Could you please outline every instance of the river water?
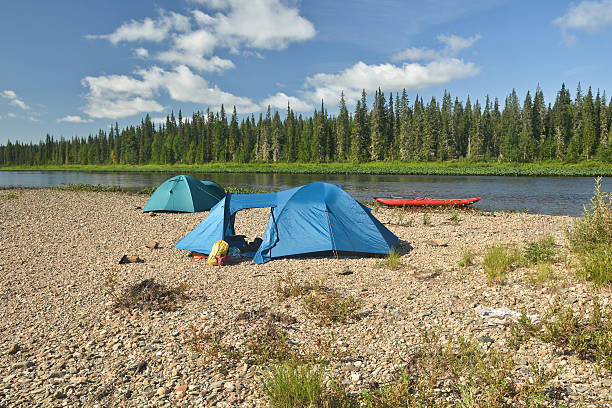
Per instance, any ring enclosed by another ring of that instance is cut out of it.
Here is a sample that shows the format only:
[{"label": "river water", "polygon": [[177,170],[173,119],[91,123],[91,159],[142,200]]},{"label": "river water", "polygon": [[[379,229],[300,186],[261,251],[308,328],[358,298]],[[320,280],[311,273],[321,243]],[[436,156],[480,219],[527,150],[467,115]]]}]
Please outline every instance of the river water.
[{"label": "river water", "polygon": [[[347,192],[360,201],[371,201],[376,196],[403,198],[425,197],[436,198],[455,198],[484,197],[474,207],[489,210],[507,210],[556,215],[566,215],[577,216],[582,214],[584,205],[588,203],[594,192],[594,179],[587,177],[509,177],[487,176],[419,176],[397,175],[343,175],[222,173],[189,173],[199,179],[213,180],[223,186],[245,187],[269,191],[277,191],[305,184],[314,181],[323,181],[341,185]],[[155,187],[176,174],[163,172],[88,172],[66,171],[0,171],[0,187],[51,187],[67,184],[117,185],[128,189],[140,189],[148,187]],[[602,179],[602,191],[612,191],[612,177]]]}]

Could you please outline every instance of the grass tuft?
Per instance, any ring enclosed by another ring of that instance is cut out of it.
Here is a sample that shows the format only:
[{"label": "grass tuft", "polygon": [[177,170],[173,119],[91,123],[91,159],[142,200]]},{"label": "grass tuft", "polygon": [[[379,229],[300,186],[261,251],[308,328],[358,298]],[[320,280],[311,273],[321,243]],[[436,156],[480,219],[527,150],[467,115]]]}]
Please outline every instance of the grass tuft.
[{"label": "grass tuft", "polygon": [[469,249],[464,249],[462,253],[460,261],[459,260],[458,265],[461,267],[465,267],[470,266],[474,264],[474,260],[475,254]]},{"label": "grass tuft", "polygon": [[392,249],[387,256],[385,256],[383,260],[380,261],[376,264],[380,267],[383,267],[394,270],[398,269],[403,265],[400,254],[395,250]]},{"label": "grass tuft", "polygon": [[263,390],[269,401],[271,407],[285,408],[290,407],[316,407],[321,405],[325,391],[325,373],[323,368],[317,365],[303,364],[295,361],[289,360],[273,367],[270,371],[269,375],[263,380]]},{"label": "grass tuft", "polygon": [[549,235],[543,237],[536,241],[528,243],[524,249],[523,254],[526,261],[531,265],[536,265],[540,263],[550,263],[555,261],[556,255],[556,245],[553,237]]},{"label": "grass tuft", "polygon": [[6,200],[17,199],[19,196],[20,195],[15,192],[9,192],[9,193],[1,195],[0,198],[4,200]]},{"label": "grass tuft", "polygon": [[324,290],[321,289],[310,294],[304,300],[304,304],[307,311],[319,318],[321,324],[325,325],[329,325],[333,323],[343,323],[352,318],[356,317],[362,305],[360,300],[352,296],[345,297],[330,289]]},{"label": "grass tuft", "polygon": [[521,258],[520,252],[515,248],[502,245],[492,245],[487,251],[484,256],[483,263],[485,273],[489,281],[496,281],[501,282],[504,280],[507,273],[520,264]]}]

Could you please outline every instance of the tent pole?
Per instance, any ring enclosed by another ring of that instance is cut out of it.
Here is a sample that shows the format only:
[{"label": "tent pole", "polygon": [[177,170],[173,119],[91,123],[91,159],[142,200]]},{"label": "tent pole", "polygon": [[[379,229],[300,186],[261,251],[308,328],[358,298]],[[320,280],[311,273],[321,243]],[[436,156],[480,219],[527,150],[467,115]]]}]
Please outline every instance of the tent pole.
[{"label": "tent pole", "polygon": [[336,249],[335,240],[332,227],[331,228],[331,223],[329,215],[329,211],[326,207],[326,212],[327,214],[330,231],[332,238],[333,245],[334,249],[333,251],[336,258],[337,260],[338,258],[338,254]]}]

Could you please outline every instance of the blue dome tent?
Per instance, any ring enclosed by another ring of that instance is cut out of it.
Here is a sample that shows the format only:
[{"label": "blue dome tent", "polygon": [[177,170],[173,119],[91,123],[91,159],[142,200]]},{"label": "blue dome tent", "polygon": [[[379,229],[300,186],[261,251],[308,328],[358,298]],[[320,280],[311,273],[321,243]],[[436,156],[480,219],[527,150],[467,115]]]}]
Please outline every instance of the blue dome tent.
[{"label": "blue dome tent", "polygon": [[271,212],[262,243],[254,257],[254,263],[265,263],[272,259],[286,256],[327,251],[358,252],[372,254],[386,254],[397,246],[398,238],[373,216],[368,208],[359,203],[337,185],[320,182],[315,182],[303,186],[276,193],[252,194],[228,194],[215,206],[204,220],[176,244],[176,248],[208,254],[214,242],[235,234],[234,226],[235,214],[242,209],[271,207]]},{"label": "blue dome tent", "polygon": [[178,175],[167,180],[159,186],[151,196],[141,212],[161,211],[182,212],[196,212],[209,210],[221,200],[225,195],[224,190],[217,184],[213,182],[204,183],[191,176],[185,175]]}]

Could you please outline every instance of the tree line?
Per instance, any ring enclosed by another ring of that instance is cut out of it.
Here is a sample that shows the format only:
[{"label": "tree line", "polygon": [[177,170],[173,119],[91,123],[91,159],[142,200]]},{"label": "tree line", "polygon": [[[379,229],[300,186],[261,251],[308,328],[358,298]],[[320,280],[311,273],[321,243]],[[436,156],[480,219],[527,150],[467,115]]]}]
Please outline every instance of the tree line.
[{"label": "tree line", "polygon": [[329,115],[323,102],[311,117],[296,115],[289,105],[283,119],[278,111],[247,116],[239,121],[235,106],[229,120],[223,105],[220,112],[196,112],[189,118],[183,118],[180,109],[177,117],[172,113],[166,117],[165,123],[155,126],[148,113],[139,125],[119,129],[118,124],[87,137],[58,138],[48,135],[39,144],[10,142],[0,147],[0,165],[129,164],[201,164],[211,162],[358,162],[391,160],[404,161],[442,161],[464,159],[476,161],[527,162],[554,160],[573,162],[586,159],[612,161],[612,99],[607,103],[605,91],[594,95],[591,88],[584,94],[579,83],[574,99],[563,83],[553,104],[546,105],[543,93],[538,85],[533,97],[529,91],[521,105],[515,89],[506,97],[502,110],[498,99],[472,102],[468,96],[465,103],[445,91],[440,103],[434,96],[427,102],[417,95],[412,103],[405,92],[386,95],[380,89],[375,92],[373,103],[369,108],[365,89],[352,112],[348,111],[343,93],[340,95],[338,116]]}]

